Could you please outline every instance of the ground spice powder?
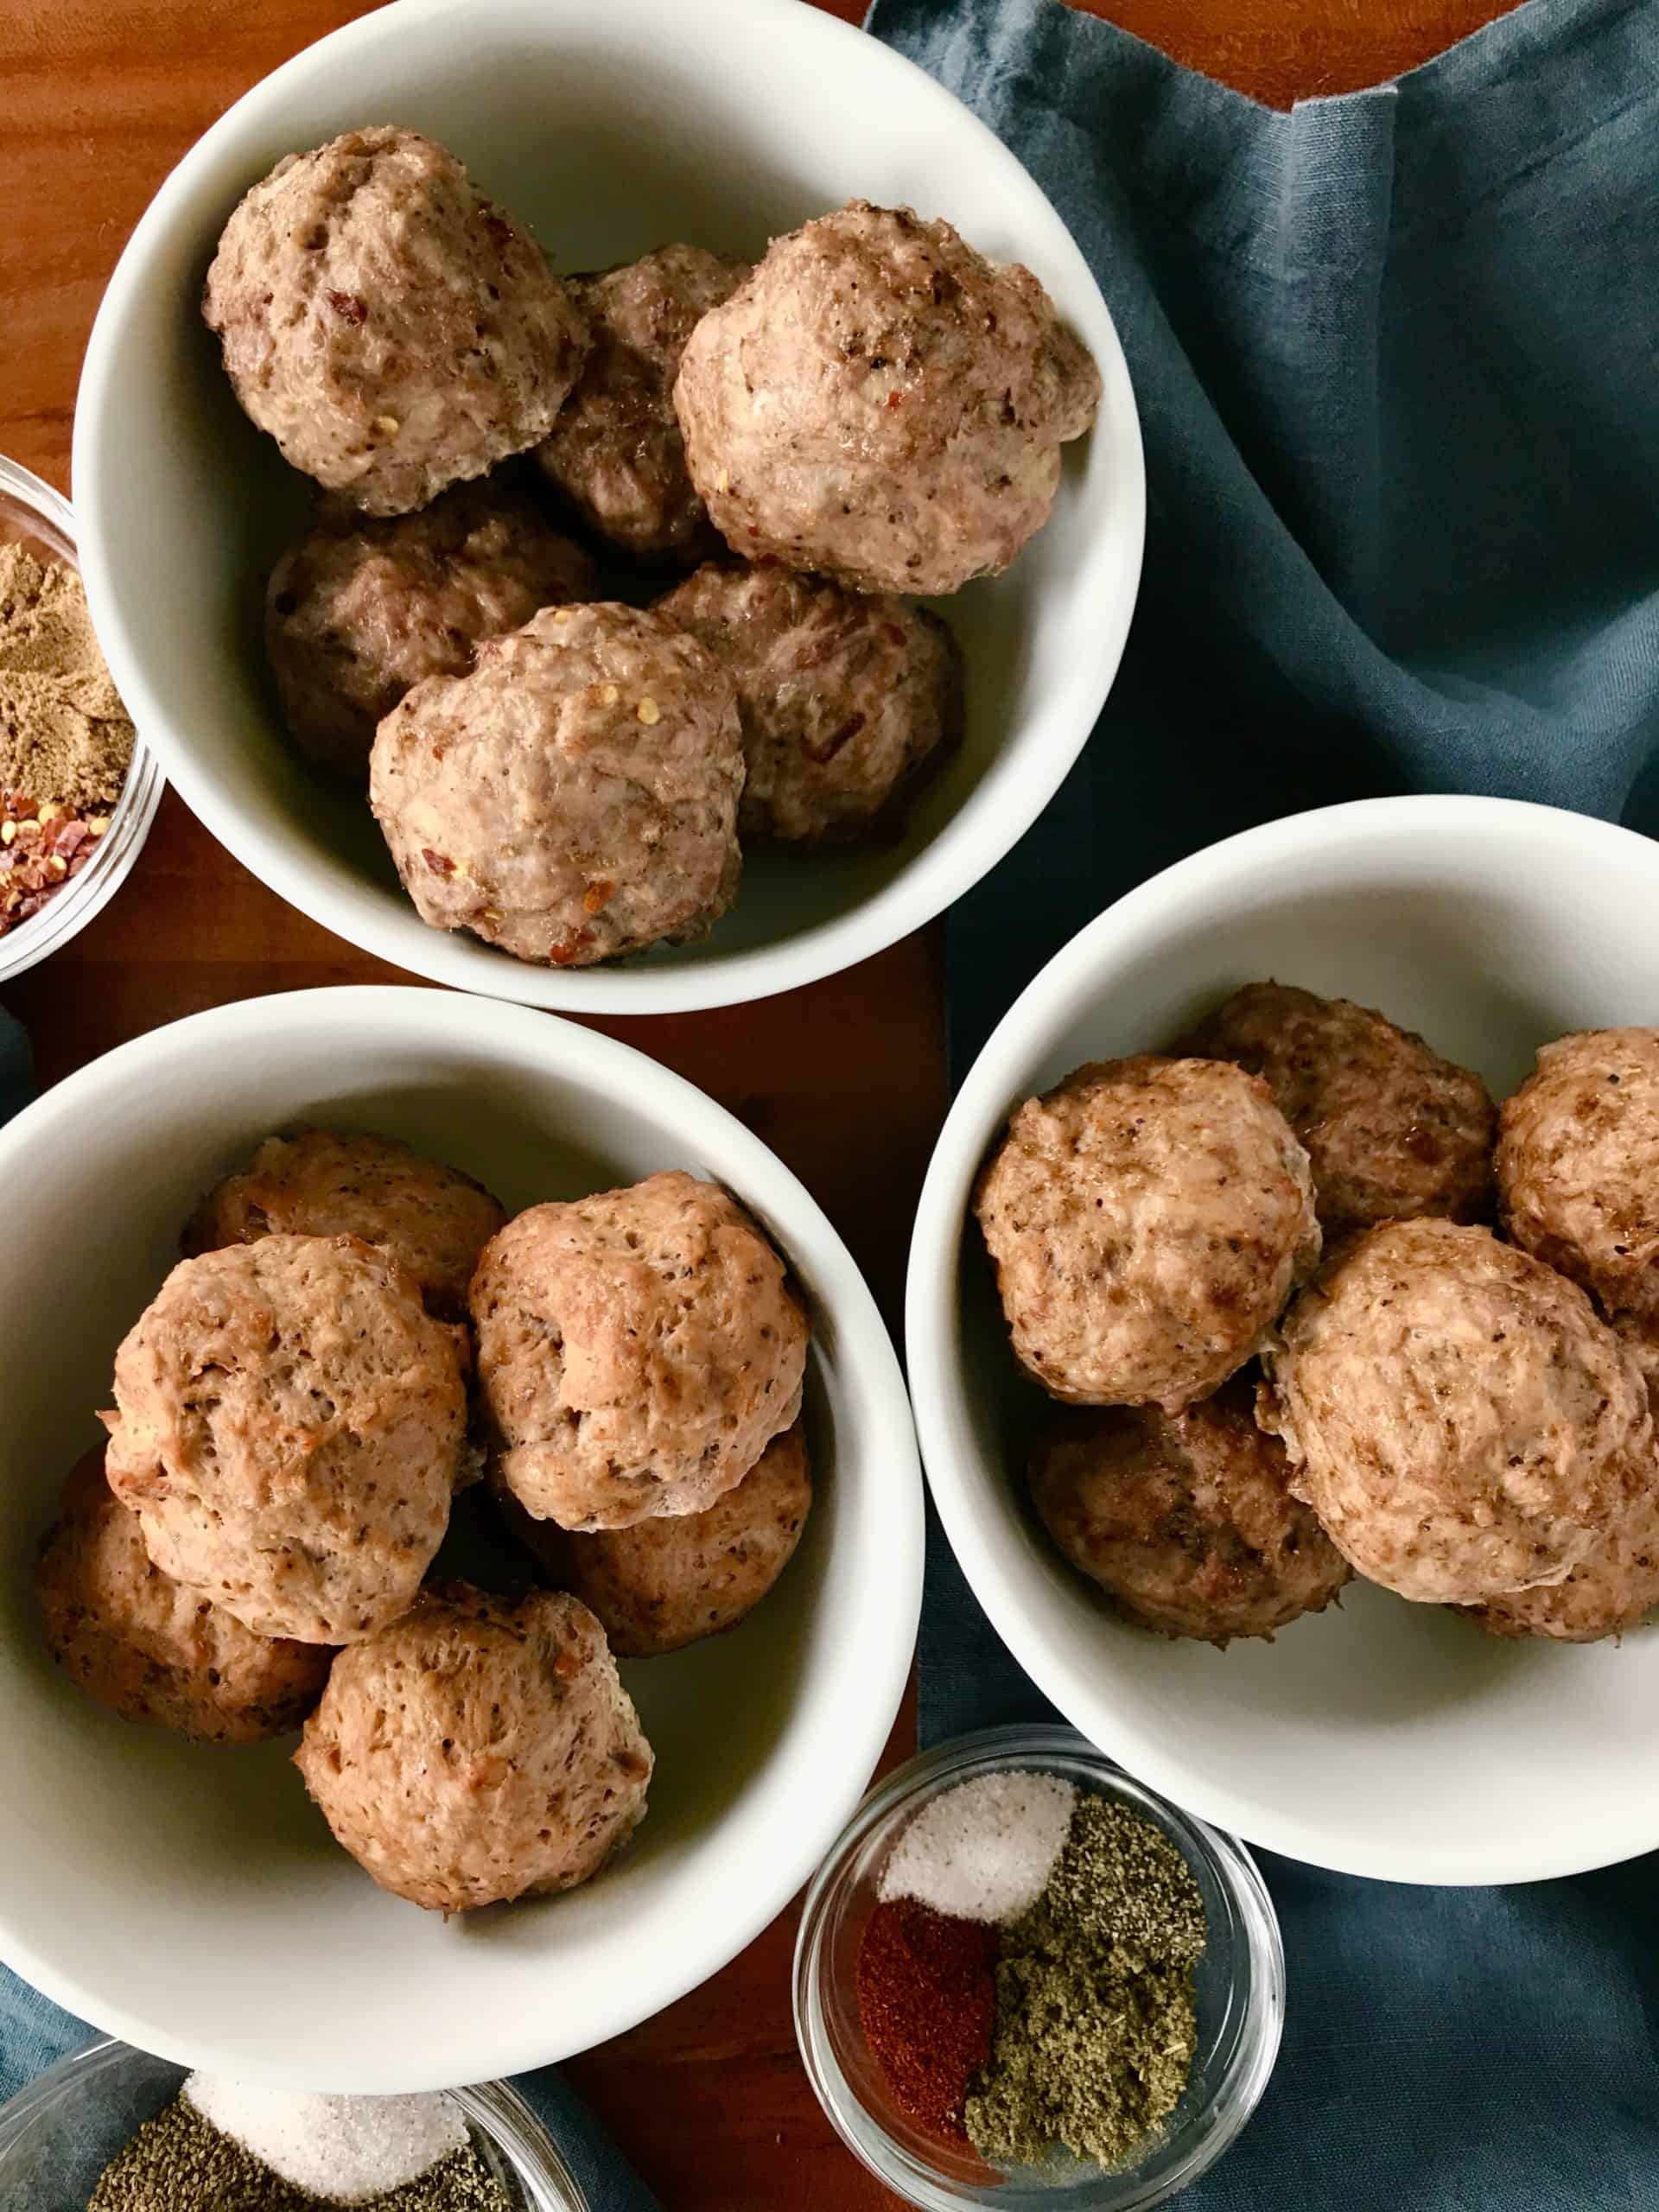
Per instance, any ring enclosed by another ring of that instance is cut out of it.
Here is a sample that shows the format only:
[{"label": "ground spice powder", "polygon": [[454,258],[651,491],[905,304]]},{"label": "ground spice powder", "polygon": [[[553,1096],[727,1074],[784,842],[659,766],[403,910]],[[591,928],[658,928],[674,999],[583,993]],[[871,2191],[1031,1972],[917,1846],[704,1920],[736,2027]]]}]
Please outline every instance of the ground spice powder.
[{"label": "ground spice powder", "polygon": [[965,2103],[967,2135],[983,2158],[1002,2164],[1041,2164],[1057,2145],[1108,2167],[1122,2164],[1175,2111],[1190,2078],[1197,2045],[1194,1974],[1207,1933],[1202,1895],[1183,1854],[1154,1823],[1120,1804],[1088,1794],[1079,1800],[1065,1845],[1036,1904],[1002,1929],[992,2051]]},{"label": "ground spice powder", "polygon": [[[339,2212],[339,2207],[287,2183],[180,2097],[140,2129],[99,2178],[86,2212]],[[519,2212],[518,2198],[508,2195],[470,2145],[432,2166],[416,2180],[357,2204],[354,2212]]]},{"label": "ground spice powder", "polygon": [[856,1962],[855,1991],[863,2032],[899,2109],[922,2131],[943,2141],[966,2145],[964,2106],[970,2083],[990,2058],[996,2002],[995,1968],[1001,1946],[999,1930],[992,1924],[943,1915],[912,1898],[878,1904],[866,1925]]},{"label": "ground spice powder", "polygon": [[19,543],[0,543],[0,786],[79,816],[103,810],[117,798],[130,767],[134,747],[134,728],[114,687],[96,638],[79,576],[67,562],[40,562]]}]

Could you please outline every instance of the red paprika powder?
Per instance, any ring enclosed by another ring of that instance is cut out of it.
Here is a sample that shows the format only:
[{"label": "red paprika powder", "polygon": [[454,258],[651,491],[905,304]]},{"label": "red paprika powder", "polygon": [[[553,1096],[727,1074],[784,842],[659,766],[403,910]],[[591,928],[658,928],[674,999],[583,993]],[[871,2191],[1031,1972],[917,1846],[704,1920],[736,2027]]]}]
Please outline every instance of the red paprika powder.
[{"label": "red paprika powder", "polygon": [[878,1904],[864,1929],[855,1967],[855,1992],[865,2037],[899,2109],[921,2130],[947,2143],[967,2145],[963,2107],[970,2083],[990,2056],[995,2008],[995,1971],[1001,1948],[997,1927],[944,1915],[908,1897]]}]

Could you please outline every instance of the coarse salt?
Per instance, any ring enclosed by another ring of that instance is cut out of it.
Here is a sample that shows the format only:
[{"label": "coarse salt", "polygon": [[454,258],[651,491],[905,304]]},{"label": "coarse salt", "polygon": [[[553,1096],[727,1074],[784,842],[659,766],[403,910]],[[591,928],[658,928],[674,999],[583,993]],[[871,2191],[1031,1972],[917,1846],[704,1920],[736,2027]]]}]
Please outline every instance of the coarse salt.
[{"label": "coarse salt", "polygon": [[1007,1770],[969,1780],[945,1791],[920,1811],[901,1834],[882,1872],[878,1891],[882,1900],[912,1897],[945,1915],[981,1922],[1007,1922],[1029,1907],[1039,1897],[1068,1834],[1077,1800],[1075,1786],[1058,1777],[1036,1770]]},{"label": "coarse salt", "polygon": [[290,2094],[196,2073],[188,2078],[182,2094],[204,2119],[288,2183],[331,2203],[357,2204],[404,2186],[465,2145],[468,2135],[459,2107],[442,2094],[380,2097]]}]

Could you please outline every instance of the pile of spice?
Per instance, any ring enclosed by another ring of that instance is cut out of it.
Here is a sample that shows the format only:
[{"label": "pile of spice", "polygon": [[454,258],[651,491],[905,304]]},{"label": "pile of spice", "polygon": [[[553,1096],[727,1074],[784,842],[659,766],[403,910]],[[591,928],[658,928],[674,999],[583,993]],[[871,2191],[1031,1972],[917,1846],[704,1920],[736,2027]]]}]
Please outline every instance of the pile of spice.
[{"label": "pile of spice", "polygon": [[92,626],[81,581],[72,566],[58,560],[39,561],[20,543],[0,543],[0,935],[30,918],[90,861],[129,772],[134,747],[134,729],[111,682]]},{"label": "pile of spice", "polygon": [[1184,2094],[1197,2049],[1193,1978],[1206,1936],[1202,1895],[1184,1856],[1157,1826],[1128,1807],[1040,1771],[1010,1770],[967,1781],[933,1800],[905,1829],[884,1867],[856,1961],[856,1994],[865,2038],[899,2109],[925,2134],[1001,2166],[1041,2166],[1058,2150],[1116,2167],[1157,2134]]},{"label": "pile of spice", "polygon": [[194,2074],[175,2101],[141,2129],[99,2177],[86,2212],[335,2212],[347,2205],[360,2212],[520,2212],[519,2201],[488,2171],[454,2101],[445,2096],[356,2098],[294,2095]]}]

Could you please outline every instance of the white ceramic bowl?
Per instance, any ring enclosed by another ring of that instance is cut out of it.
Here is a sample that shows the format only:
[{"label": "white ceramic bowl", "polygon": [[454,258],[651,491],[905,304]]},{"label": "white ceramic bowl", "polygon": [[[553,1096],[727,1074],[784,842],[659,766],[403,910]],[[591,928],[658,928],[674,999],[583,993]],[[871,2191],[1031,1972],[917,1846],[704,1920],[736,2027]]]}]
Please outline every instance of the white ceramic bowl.
[{"label": "white ceramic bowl", "polygon": [[1421,798],[1362,803],[1296,817],[1232,839],[1173,868],[1122,899],[1066,946],[1015,1002],[964,1082],[936,1150],[914,1230],[907,1313],[910,1379],[928,1477],[948,1534],[977,1597],[1014,1654],[1071,1722],[1137,1776],[1205,1819],[1297,1859],[1358,1874],[1431,1883],[1500,1883],[1564,1874],[1659,1847],[1659,1631],[1586,1648],[1491,1640],[1456,1617],[1356,1582],[1336,1610],[1228,1650],[1157,1638],[1119,1622],[1098,1592],[1063,1563],[1023,1507],[1018,1447],[1041,1400],[1017,1379],[969,1198],[976,1168],[1013,1106],[1087,1059],[1156,1048],[1238,984],[1268,976],[1374,1005],[1484,1074],[1500,1096],[1525,1077],[1537,1045],[1578,1027],[1653,1021],[1659,1014],[1659,847],[1625,830],[1540,807],[1473,798]]},{"label": "white ceramic bowl", "polygon": [[[179,2064],[340,2094],[407,2091],[480,2081],[555,2060],[634,2024],[721,1966],[787,1903],[853,1811],[881,1749],[905,1686],[920,1598],[922,1485],[896,1357],[858,1269],[815,1202],[766,1148],[707,1096],[623,1045],[534,1012],[417,989],[380,988],[293,994],[222,1007],[143,1038],[68,1078],[0,1133],[8,1234],[0,1242],[0,1688],[10,1782],[0,1796],[0,1957],[71,2011]],[[734,1634],[623,1670],[658,1758],[647,1819],[624,1859],[578,1891],[446,1921],[381,1892],[329,1839],[280,1745],[237,1751],[202,1747],[114,1719],[67,1684],[41,1646],[29,1587],[34,1550],[67,1465],[97,1434],[115,1346],[175,1258],[179,1227],[200,1189],[271,1129],[306,1118],[387,1130],[483,1177],[511,1207],[601,1188],[676,1165],[721,1179],[757,1212],[794,1263],[816,1320],[807,1406],[819,1491],[801,1550],[774,1592]]]},{"label": "white ceramic bowl", "polygon": [[[810,982],[874,954],[944,911],[1010,849],[1054,791],[1093,724],[1116,671],[1138,584],[1145,496],[1138,427],[1122,353],[1096,285],[1056,213],[1014,157],[954,98],[876,41],[796,0],[399,0],[308,48],[232,108],[170,176],[132,237],[108,289],[86,359],[73,467],[88,594],[111,667],[142,732],[189,804],[219,839],[272,888],[354,944],[433,980],[537,1005],[613,1014],[680,1010],[747,1001]],[[902,843],[839,857],[752,856],[738,905],[708,942],[588,972],[542,969],[419,923],[362,800],[314,781],[285,740],[263,664],[258,619],[264,575],[301,522],[308,488],[238,411],[198,312],[202,278],[219,231],[239,195],[283,155],[368,121],[423,128],[454,147],[492,194],[528,219],[563,271],[623,260],[672,238],[758,253],[769,236],[857,195],[948,216],[982,250],[1031,264],[1094,350],[1106,380],[1099,424],[1070,456],[1054,518],[1001,580],[972,586],[949,606],[969,662],[968,741],[921,798]]]}]

